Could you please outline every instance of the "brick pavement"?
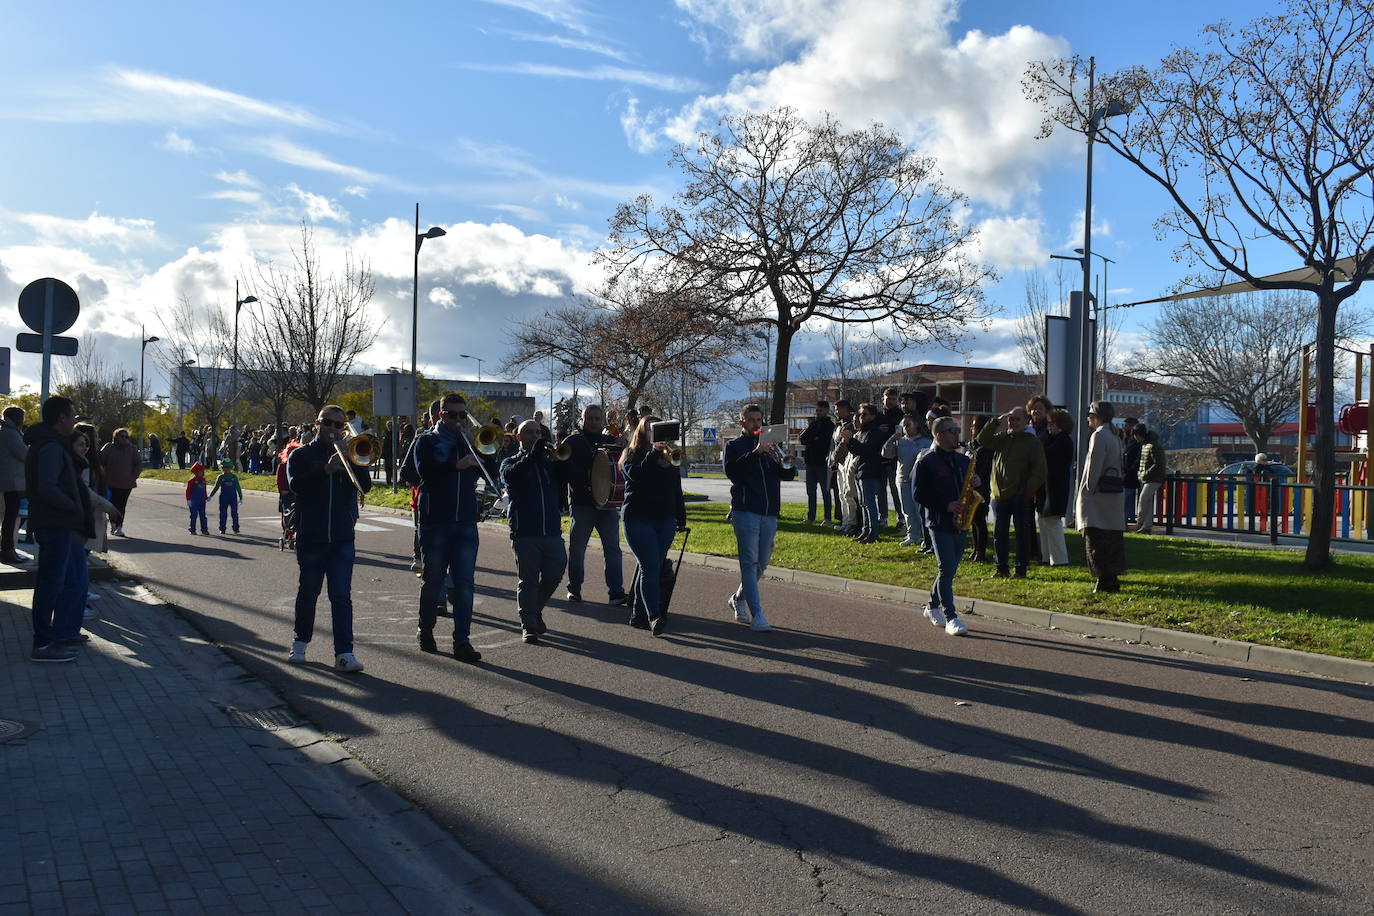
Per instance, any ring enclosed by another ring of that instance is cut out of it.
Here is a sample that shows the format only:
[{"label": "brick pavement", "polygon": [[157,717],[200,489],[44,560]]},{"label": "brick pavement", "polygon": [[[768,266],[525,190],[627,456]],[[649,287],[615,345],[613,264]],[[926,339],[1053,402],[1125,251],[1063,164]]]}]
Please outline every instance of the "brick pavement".
[{"label": "brick pavement", "polygon": [[270,730],[239,725],[225,710],[280,709],[280,700],[172,613],[133,584],[98,584],[100,619],[87,622],[92,638],[73,664],[29,663],[31,590],[0,590],[0,718],[35,724],[34,733],[0,745],[0,916],[24,913],[281,913],[534,912],[528,904],[417,810],[382,786],[355,760],[308,725]]}]

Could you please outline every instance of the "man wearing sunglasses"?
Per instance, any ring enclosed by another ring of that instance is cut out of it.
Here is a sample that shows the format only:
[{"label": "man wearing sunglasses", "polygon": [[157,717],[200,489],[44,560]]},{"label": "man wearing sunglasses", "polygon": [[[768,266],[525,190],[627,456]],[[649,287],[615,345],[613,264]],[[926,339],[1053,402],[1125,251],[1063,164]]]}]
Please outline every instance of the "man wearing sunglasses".
[{"label": "man wearing sunglasses", "polygon": [[353,651],[353,611],[351,597],[351,579],[355,557],[354,528],[358,515],[357,490],[346,475],[351,475],[364,493],[371,488],[371,479],[366,470],[343,461],[336,446],[344,440],[345,414],[339,406],[327,405],[321,410],[315,424],[317,435],[311,443],[292,450],[286,464],[286,482],[295,499],[296,524],[295,551],[300,571],[295,607],[295,640],[288,660],[298,664],[306,660],[306,649],[312,637],[318,596],[326,581],[331,613],[336,669],[347,674],[364,670]]},{"label": "man wearing sunglasses", "polygon": [[[965,508],[960,498],[972,458],[958,453],[960,426],[952,417],[939,417],[932,424],[935,446],[927,451],[917,461],[913,472],[915,499],[923,508],[939,569],[924,611],[925,619],[954,636],[966,635],[967,627],[957,615],[954,602],[953,582],[965,548],[968,532],[959,528],[956,520]],[[975,474],[972,482],[975,488],[981,483]]]},{"label": "man wearing sunglasses", "polygon": [[459,661],[478,662],[482,656],[470,643],[475,581],[475,567],[479,544],[476,487],[479,459],[468,434],[469,421],[464,397],[451,392],[442,399],[440,419],[433,430],[415,438],[414,460],[420,483],[417,516],[419,525],[422,565],[417,641],[424,652],[438,651],[433,631],[444,596],[446,577],[452,580],[453,654]]}]

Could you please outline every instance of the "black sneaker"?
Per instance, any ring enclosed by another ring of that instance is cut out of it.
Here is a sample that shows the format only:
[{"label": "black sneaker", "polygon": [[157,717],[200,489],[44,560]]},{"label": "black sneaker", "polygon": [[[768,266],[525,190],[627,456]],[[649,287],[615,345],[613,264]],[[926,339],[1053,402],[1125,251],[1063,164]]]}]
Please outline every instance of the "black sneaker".
[{"label": "black sneaker", "polygon": [[73,662],[77,657],[77,653],[54,642],[46,645],[34,648],[31,653],[30,660],[35,662],[54,663]]},{"label": "black sneaker", "polygon": [[527,644],[537,643],[539,637],[539,633],[534,627],[522,625],[521,631],[522,633],[522,640]]},{"label": "black sneaker", "polygon": [[579,591],[569,590],[566,596],[566,601],[573,603],[579,603],[582,601],[582,597]]},{"label": "black sneaker", "polygon": [[541,635],[545,634],[547,631],[547,627],[541,613],[535,618],[534,627],[535,632]]},{"label": "black sneaker", "polygon": [[69,638],[59,639],[57,642],[61,645],[69,647],[74,647],[81,646],[90,640],[90,635],[80,632],[77,636]]},{"label": "black sneaker", "polygon": [[422,628],[417,630],[417,639],[420,649],[425,652],[433,653],[437,652],[437,646],[432,629],[424,629]]},{"label": "black sneaker", "polygon": [[452,653],[455,658],[461,661],[473,663],[481,660],[481,654],[467,641],[460,643],[455,643],[453,647]]},{"label": "black sneaker", "polygon": [[663,635],[666,628],[666,615],[660,615],[659,617],[653,618],[650,622],[650,630],[653,636],[658,637]]},{"label": "black sneaker", "polygon": [[633,628],[646,630],[650,630],[650,625],[646,617],[640,616],[631,617],[630,624]]},{"label": "black sneaker", "polygon": [[630,601],[629,593],[621,592],[609,596],[608,603],[614,606],[628,606]]}]

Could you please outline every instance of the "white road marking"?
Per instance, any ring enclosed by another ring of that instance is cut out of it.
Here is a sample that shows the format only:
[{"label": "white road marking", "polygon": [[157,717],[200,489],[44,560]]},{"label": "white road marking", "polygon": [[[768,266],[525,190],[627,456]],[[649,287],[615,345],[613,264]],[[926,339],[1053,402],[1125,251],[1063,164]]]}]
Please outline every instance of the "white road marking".
[{"label": "white road marking", "polygon": [[363,520],[371,522],[374,521],[410,528],[414,527],[413,521],[409,518],[404,518],[392,516],[364,516]]}]

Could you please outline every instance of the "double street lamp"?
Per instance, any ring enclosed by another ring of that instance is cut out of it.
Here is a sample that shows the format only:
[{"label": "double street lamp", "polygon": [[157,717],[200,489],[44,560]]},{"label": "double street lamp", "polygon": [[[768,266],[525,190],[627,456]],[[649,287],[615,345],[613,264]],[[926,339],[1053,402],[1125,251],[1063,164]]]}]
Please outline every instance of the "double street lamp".
[{"label": "double street lamp", "polygon": [[482,373],[481,366],[484,361],[482,358],[466,354],[457,354],[461,358],[473,359],[478,363],[477,380],[480,383],[482,379]]},{"label": "double street lamp", "polygon": [[235,279],[235,299],[236,303],[234,317],[233,354],[233,368],[232,372],[233,380],[231,392],[232,398],[231,402],[230,423],[231,428],[235,426],[236,418],[236,409],[240,392],[238,362],[239,314],[243,305],[258,302],[257,298],[251,295],[245,298],[239,298],[239,280]]},{"label": "double street lamp", "polygon": [[145,425],[145,415],[146,405],[144,395],[145,359],[147,346],[160,340],[158,336],[145,337],[146,329],[141,324],[140,329],[141,342],[139,386],[139,438],[137,447],[141,450],[143,446]]},{"label": "double street lamp", "polygon": [[[1103,260],[1103,269],[1100,286],[1096,298],[1095,316],[1097,320],[1097,346],[1101,367],[1101,380],[1100,397],[1106,400],[1108,388],[1107,379],[1107,356],[1106,349],[1107,339],[1105,310],[1108,306],[1105,298],[1109,295],[1108,265],[1117,262],[1096,252],[1090,254]],[[1084,248],[1075,248],[1075,252],[1087,259]]]},{"label": "double street lamp", "polygon": [[419,390],[417,372],[418,327],[418,259],[421,246],[426,239],[434,239],[446,235],[446,230],[436,226],[423,233],[419,231],[420,206],[417,201],[415,209],[415,233],[412,312],[412,344],[411,365],[412,387],[414,401],[412,414],[418,427],[419,419]]}]

